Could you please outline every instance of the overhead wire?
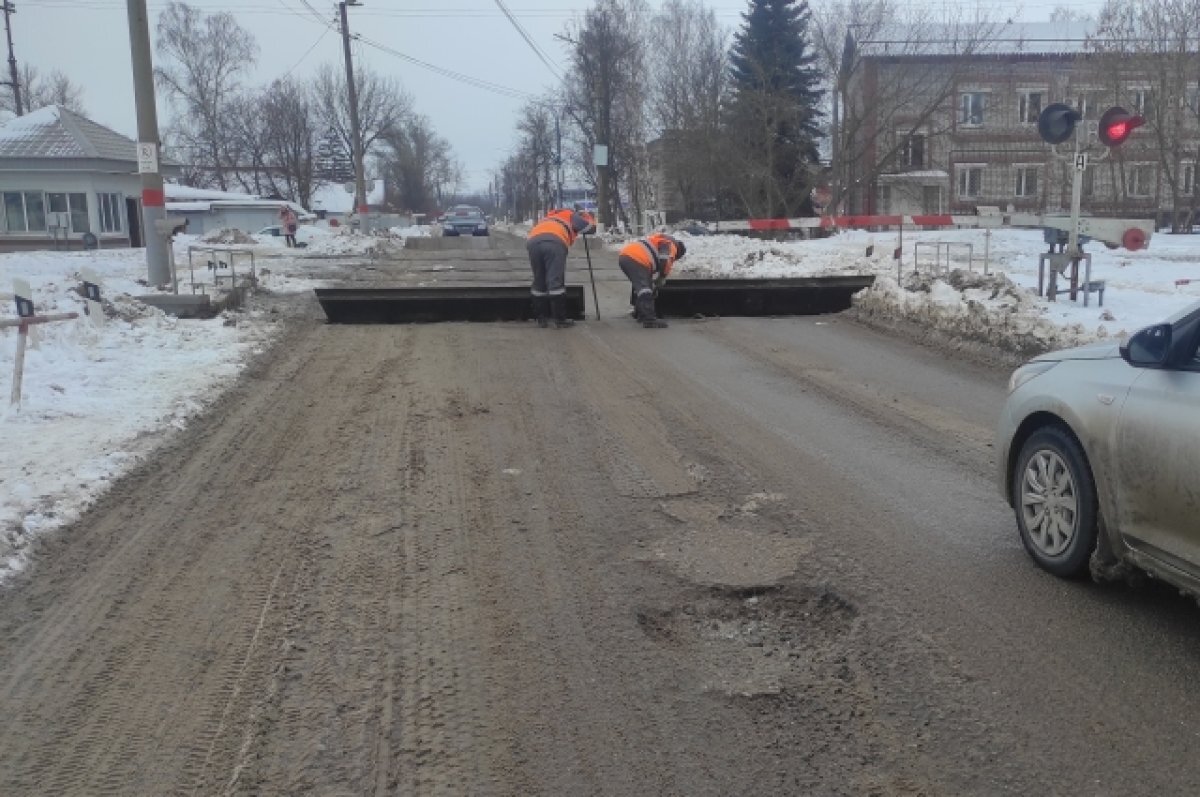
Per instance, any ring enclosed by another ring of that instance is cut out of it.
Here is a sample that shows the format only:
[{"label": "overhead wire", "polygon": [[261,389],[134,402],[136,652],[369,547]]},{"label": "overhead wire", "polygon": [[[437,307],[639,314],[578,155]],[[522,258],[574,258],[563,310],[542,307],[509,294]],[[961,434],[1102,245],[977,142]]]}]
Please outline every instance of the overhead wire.
[{"label": "overhead wire", "polygon": [[331,25],[325,28],[314,42],[302,56],[284,74],[281,79],[285,79],[291,75],[307,58],[324,39],[327,34],[333,29]]},{"label": "overhead wire", "polygon": [[353,34],[353,38],[371,47],[438,74],[475,87],[517,99],[533,98],[531,93],[474,77],[428,63],[358,34]]},{"label": "overhead wire", "polygon": [[564,81],[563,76],[557,67],[552,64],[548,56],[533,39],[506,6],[502,0],[493,0],[522,38],[530,47],[555,78],[560,82]]}]

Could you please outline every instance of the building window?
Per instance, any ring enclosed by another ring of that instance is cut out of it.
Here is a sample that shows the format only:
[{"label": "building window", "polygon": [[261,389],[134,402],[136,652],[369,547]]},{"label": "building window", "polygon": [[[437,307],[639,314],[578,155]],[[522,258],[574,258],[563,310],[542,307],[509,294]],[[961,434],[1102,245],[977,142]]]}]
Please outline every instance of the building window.
[{"label": "building window", "polygon": [[1181,195],[1186,196],[1190,196],[1193,194],[1195,185],[1195,163],[1186,163],[1181,166],[1179,174],[1179,190]]},{"label": "building window", "polygon": [[67,195],[72,232],[79,234],[90,231],[87,196],[85,193],[71,193]]},{"label": "building window", "polygon": [[1033,197],[1037,195],[1038,187],[1038,168],[1035,166],[1017,166],[1015,176],[1016,174],[1014,194],[1018,197]]},{"label": "building window", "polygon": [[1042,110],[1043,96],[1043,92],[1039,91],[1024,91],[1019,94],[1018,111],[1018,122],[1024,124],[1036,124],[1039,116]]},{"label": "building window", "polygon": [[958,166],[957,171],[957,192],[960,199],[977,198],[980,194],[982,184],[983,166]]},{"label": "building window", "polygon": [[924,134],[910,134],[903,138],[901,153],[902,164],[906,167],[913,168],[925,168],[925,158],[926,138]]},{"label": "building window", "polygon": [[1104,109],[1103,93],[1101,91],[1088,89],[1083,89],[1078,92],[1076,98],[1075,109],[1079,112],[1082,118],[1086,120],[1098,120]]},{"label": "building window", "polygon": [[42,192],[25,191],[27,192],[3,192],[5,230],[10,233],[41,232],[46,232],[46,212],[44,196]]},{"label": "building window", "polygon": [[1148,120],[1154,117],[1154,100],[1153,91],[1148,88],[1138,88],[1132,90],[1131,94],[1132,98],[1133,113],[1142,116]]},{"label": "building window", "polygon": [[121,211],[122,203],[122,196],[118,193],[97,193],[99,205],[100,229],[101,233],[121,233],[123,228]]},{"label": "building window", "polygon": [[1152,195],[1154,187],[1154,167],[1150,164],[1134,165],[1130,170],[1128,182],[1128,194],[1132,197],[1148,197]]},{"label": "building window", "polygon": [[984,122],[985,92],[972,92],[961,94],[961,103],[960,124],[964,126],[981,126]]}]

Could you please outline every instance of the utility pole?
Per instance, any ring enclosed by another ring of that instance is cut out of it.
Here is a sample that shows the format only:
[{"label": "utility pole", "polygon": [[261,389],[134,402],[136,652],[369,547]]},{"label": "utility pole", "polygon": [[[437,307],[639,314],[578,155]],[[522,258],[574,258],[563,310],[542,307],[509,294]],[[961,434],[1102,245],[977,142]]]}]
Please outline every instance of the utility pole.
[{"label": "utility pole", "polygon": [[13,92],[15,113],[18,117],[24,114],[17,62],[14,53],[11,22],[11,17],[16,11],[12,3],[5,0],[3,7],[6,28],[11,85]]},{"label": "utility pole", "polygon": [[560,109],[554,107],[555,123],[556,145],[556,178],[557,196],[556,207],[560,208],[564,207],[563,190],[563,179],[562,140],[560,122]]},{"label": "utility pole", "polygon": [[366,199],[362,141],[358,110],[357,90],[352,62],[351,39],[348,25],[347,6],[358,6],[362,4],[355,0],[345,0],[338,4],[342,30],[346,75],[348,90],[352,145],[355,175],[355,208],[360,220],[360,229],[366,231],[366,219],[368,208]]},{"label": "utility pole", "polygon": [[162,229],[166,221],[165,202],[160,153],[161,147],[157,118],[153,71],[146,0],[127,0],[131,54],[137,121],[137,158],[142,187],[142,203],[143,233],[146,243],[148,282],[151,286],[165,285],[172,282],[168,253],[170,231]]}]

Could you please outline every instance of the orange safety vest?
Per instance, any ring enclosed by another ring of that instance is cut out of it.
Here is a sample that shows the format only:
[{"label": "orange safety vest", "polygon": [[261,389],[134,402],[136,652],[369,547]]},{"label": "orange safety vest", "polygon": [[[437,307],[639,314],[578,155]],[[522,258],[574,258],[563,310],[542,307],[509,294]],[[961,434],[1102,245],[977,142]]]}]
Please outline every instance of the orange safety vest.
[{"label": "orange safety vest", "polygon": [[549,234],[556,236],[565,243],[568,247],[572,246],[578,235],[572,223],[574,211],[567,209],[553,210],[532,228],[527,237],[529,239]]},{"label": "orange safety vest", "polygon": [[668,236],[658,233],[654,233],[644,238],[633,241],[625,245],[619,252],[619,256],[629,258],[652,271],[656,270],[656,261],[662,256],[657,254],[666,245],[670,253],[665,262],[661,267],[661,273],[665,276],[669,276],[677,256],[677,249],[674,242]]}]

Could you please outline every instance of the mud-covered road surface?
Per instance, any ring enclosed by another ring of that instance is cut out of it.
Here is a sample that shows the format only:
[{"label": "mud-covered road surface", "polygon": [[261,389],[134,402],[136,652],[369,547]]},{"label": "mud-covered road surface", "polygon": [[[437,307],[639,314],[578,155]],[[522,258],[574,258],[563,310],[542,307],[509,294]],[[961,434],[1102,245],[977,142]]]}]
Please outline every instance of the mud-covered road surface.
[{"label": "mud-covered road surface", "polygon": [[[289,318],[282,342],[209,412],[120,484],[77,524],[45,539],[29,570],[0,590],[0,795],[10,795],[803,795],[1180,794],[1200,783],[1198,610],[1167,590],[1059,582],[1035,569],[1020,549],[1010,513],[991,482],[991,430],[1007,374],[964,365],[836,318],[686,320],[649,332],[623,317],[628,288],[608,256],[595,255],[604,317],[561,332],[524,325],[328,326],[312,298],[273,299]],[[500,235],[453,250],[414,247],[402,261],[357,267],[346,279],[413,284],[451,262],[523,280],[520,246]],[[571,282],[587,279],[580,251],[572,261]]]}]

